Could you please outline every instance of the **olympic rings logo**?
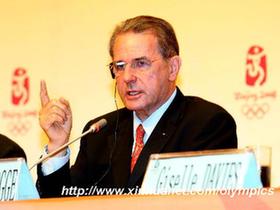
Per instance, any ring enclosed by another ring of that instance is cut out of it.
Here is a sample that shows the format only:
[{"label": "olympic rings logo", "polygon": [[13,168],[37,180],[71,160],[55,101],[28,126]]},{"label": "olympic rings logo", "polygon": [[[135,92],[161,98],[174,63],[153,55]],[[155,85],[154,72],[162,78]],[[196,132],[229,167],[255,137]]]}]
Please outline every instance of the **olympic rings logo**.
[{"label": "olympic rings logo", "polygon": [[7,128],[9,132],[16,136],[21,135],[26,135],[30,129],[31,128],[31,124],[30,121],[20,122],[22,121],[18,121],[16,122],[12,122],[8,123]]},{"label": "olympic rings logo", "polygon": [[242,113],[249,119],[257,118],[258,119],[262,119],[267,112],[268,112],[270,108],[268,104],[266,103],[260,104],[256,104],[256,103],[251,105],[247,104],[244,104],[241,109]]}]

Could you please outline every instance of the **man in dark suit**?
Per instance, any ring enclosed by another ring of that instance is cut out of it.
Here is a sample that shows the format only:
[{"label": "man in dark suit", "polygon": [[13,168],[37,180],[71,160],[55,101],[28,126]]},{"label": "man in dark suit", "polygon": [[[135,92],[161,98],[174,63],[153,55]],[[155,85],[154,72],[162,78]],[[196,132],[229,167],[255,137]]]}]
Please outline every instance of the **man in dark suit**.
[{"label": "man in dark suit", "polygon": [[[96,188],[114,188],[131,189],[140,187],[150,154],[157,153],[205,150],[212,149],[237,148],[236,126],[233,118],[222,107],[197,97],[184,96],[176,85],[176,80],[181,64],[181,60],[179,56],[179,46],[173,28],[169,23],[162,19],[149,16],[139,16],[125,21],[115,29],[110,41],[110,54],[113,61],[109,66],[114,79],[115,77],[118,92],[124,104],[125,108],[107,114],[89,122],[84,130],[88,129],[92,123],[104,118],[108,121],[108,125],[95,134],[89,134],[82,138],[79,154],[76,161],[70,170],[69,163],[69,149],[61,152],[38,167],[38,187],[42,197],[60,196],[66,194],[66,186],[74,186],[83,187],[85,196],[92,186]],[[41,96],[42,108],[40,112],[40,124],[50,139],[45,152],[51,152],[68,141],[72,124],[72,115],[68,101],[62,98],[55,100],[50,100],[46,88],[46,83],[41,82]]]},{"label": "man in dark suit", "polygon": [[0,158],[6,158],[23,157],[25,160],[26,158],[26,156],[24,150],[16,143],[10,139],[8,137],[1,134],[0,135]]}]

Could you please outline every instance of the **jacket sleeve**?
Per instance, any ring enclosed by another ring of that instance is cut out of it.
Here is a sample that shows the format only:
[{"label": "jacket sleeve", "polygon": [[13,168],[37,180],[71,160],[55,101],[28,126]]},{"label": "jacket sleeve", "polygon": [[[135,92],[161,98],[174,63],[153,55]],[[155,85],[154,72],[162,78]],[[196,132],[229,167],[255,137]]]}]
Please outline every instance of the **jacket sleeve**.
[{"label": "jacket sleeve", "polygon": [[37,167],[37,174],[38,176],[36,184],[37,189],[41,198],[67,196],[67,192],[65,192],[69,189],[70,183],[70,177],[69,160],[65,165],[58,170],[53,173],[49,175],[45,176],[42,174],[41,165],[40,163]]}]

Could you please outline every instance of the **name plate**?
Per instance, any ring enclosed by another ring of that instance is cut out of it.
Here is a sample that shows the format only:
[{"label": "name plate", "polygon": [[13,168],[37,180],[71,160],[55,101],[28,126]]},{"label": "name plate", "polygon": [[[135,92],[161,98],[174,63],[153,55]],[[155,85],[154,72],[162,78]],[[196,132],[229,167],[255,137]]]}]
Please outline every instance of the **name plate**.
[{"label": "name plate", "polygon": [[233,189],[256,188],[262,188],[261,180],[256,161],[253,151],[247,149],[245,150],[229,149],[227,150],[214,150],[195,152],[156,154],[151,155],[141,188],[141,193],[146,194],[161,194],[181,192],[192,192],[210,190],[226,190]]},{"label": "name plate", "polygon": [[2,201],[17,200],[34,199],[39,198],[39,195],[33,183],[33,181],[24,159],[22,158],[13,158],[9,159],[0,159],[0,200]]}]

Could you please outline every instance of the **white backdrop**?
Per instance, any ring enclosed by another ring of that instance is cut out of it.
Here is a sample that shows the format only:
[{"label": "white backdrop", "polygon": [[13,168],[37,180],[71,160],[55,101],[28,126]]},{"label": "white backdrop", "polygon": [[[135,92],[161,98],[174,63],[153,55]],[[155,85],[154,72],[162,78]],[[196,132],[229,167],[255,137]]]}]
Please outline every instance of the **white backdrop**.
[{"label": "white backdrop", "polygon": [[[10,137],[22,146],[27,154],[29,166],[37,160],[46,141],[45,136],[38,125],[38,112],[40,108],[39,93],[39,83],[41,79],[45,79],[47,83],[51,97],[65,97],[70,101],[74,117],[72,137],[79,135],[87,121],[100,115],[115,109],[113,98],[113,84],[106,66],[110,59],[107,51],[109,37],[115,25],[124,19],[143,14],[157,16],[167,19],[174,27],[178,37],[183,63],[178,82],[179,86],[186,95],[197,95],[222,105],[233,115],[237,123],[239,143],[240,148],[249,145],[262,144],[271,146],[273,150],[272,173],[272,183],[275,187],[280,185],[280,168],[277,163],[280,157],[280,135],[277,131],[280,114],[279,98],[280,66],[279,58],[280,52],[280,31],[279,26],[280,12],[280,3],[276,0],[234,0],[230,1],[218,0],[206,0],[202,1],[184,0],[165,1],[161,0],[143,0],[139,1],[123,0],[116,1],[110,0],[47,0],[14,0],[8,1],[0,0],[0,73],[0,132]],[[71,161],[75,159],[79,144],[75,144],[72,148],[73,153]],[[260,74],[254,78],[252,74],[245,71],[254,69]],[[259,84],[257,80],[265,77],[265,83]],[[256,82],[254,86],[249,85],[250,81]],[[36,180],[35,169],[32,173]],[[26,84],[22,86],[17,84]]]}]

